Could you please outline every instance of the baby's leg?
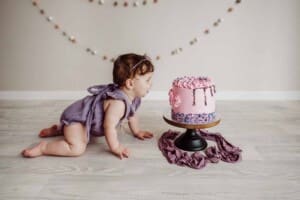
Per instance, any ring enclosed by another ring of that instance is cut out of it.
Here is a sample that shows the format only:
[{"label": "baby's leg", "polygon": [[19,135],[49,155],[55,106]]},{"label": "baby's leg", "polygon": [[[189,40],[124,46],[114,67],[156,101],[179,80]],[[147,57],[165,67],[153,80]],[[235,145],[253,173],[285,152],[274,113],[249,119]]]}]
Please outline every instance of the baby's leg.
[{"label": "baby's leg", "polygon": [[86,129],[81,123],[74,123],[72,124],[64,127],[64,133],[65,139],[57,140],[58,141],[47,142],[43,141],[31,149],[26,149],[22,152],[23,156],[28,157],[36,157],[42,155],[46,155],[67,156],[78,156],[84,153],[88,140],[87,136]]},{"label": "baby's leg", "polygon": [[56,136],[63,135],[61,130],[60,132],[58,126],[59,125],[52,125],[51,127],[47,128],[41,130],[39,134],[40,137],[52,137]]}]

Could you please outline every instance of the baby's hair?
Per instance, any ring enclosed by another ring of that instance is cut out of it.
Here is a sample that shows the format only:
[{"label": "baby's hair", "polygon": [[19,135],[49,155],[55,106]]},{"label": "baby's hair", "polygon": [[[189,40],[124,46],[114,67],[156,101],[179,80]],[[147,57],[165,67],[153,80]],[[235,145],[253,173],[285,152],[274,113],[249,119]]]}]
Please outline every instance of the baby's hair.
[{"label": "baby's hair", "polygon": [[114,63],[113,74],[113,82],[118,85],[120,86],[124,86],[127,79],[135,77],[137,75],[143,75],[147,73],[152,72],[154,71],[154,67],[149,57],[141,55],[131,53],[129,54],[120,55]]}]

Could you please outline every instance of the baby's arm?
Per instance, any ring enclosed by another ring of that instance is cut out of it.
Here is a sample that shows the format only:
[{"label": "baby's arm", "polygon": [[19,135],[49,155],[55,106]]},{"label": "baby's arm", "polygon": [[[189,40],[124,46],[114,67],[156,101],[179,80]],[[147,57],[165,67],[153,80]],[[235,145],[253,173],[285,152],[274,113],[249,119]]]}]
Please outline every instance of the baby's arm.
[{"label": "baby's arm", "polygon": [[104,131],[106,140],[111,151],[122,159],[124,157],[123,156],[127,157],[129,156],[129,152],[127,148],[122,147],[119,142],[117,136],[117,132],[116,127],[120,120],[124,114],[125,108],[124,102],[117,100],[111,100],[106,110],[105,109],[104,127]]},{"label": "baby's arm", "polygon": [[143,131],[139,129],[138,124],[138,118],[136,114],[134,115],[133,116],[129,118],[129,126],[134,136],[142,140],[144,140],[146,138],[152,138],[153,136],[153,134],[147,131]]}]

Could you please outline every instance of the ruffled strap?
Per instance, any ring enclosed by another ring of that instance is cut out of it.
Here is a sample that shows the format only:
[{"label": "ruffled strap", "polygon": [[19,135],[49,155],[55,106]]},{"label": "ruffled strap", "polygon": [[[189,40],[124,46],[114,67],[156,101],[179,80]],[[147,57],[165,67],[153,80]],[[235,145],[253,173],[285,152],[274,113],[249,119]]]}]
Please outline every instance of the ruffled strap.
[{"label": "ruffled strap", "polygon": [[132,117],[136,111],[139,107],[141,103],[141,98],[138,98],[138,97],[134,99],[130,107],[130,111],[128,117]]},{"label": "ruffled strap", "polygon": [[111,98],[116,100],[120,100],[124,102],[125,106],[125,112],[123,116],[120,120],[122,121],[123,120],[128,117],[131,110],[130,106],[130,102],[128,101],[124,95],[124,93],[120,92],[112,92],[108,91],[107,93],[106,91],[106,95]]},{"label": "ruffled strap", "polygon": [[88,115],[87,113],[86,127],[88,135],[89,138],[90,129],[90,125],[92,124],[92,121],[94,113],[95,108],[98,103],[104,94],[110,91],[112,91],[118,88],[119,87],[115,84],[110,84],[106,85],[98,85],[92,86],[87,89],[88,92],[94,95],[94,97],[91,108],[89,110]]},{"label": "ruffled strap", "polygon": [[92,86],[87,89],[88,92],[94,95],[98,95],[104,92],[111,91],[112,91],[118,88],[118,85],[111,83],[113,84],[103,85],[98,85]]},{"label": "ruffled strap", "polygon": [[125,112],[124,115],[121,120],[125,119],[126,118],[132,117],[136,111],[139,107],[141,103],[141,98],[137,97],[131,102],[128,101],[128,97],[125,96],[126,94],[120,90],[119,91],[121,92],[109,92],[111,91],[106,92],[106,95],[114,99],[122,100],[126,104],[125,108]]}]

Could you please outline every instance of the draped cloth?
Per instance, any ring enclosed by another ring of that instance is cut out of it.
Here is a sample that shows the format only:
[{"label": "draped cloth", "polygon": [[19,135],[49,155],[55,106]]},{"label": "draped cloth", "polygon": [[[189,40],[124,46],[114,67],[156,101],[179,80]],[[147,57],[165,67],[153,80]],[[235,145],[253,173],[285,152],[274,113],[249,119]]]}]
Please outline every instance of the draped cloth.
[{"label": "draped cloth", "polygon": [[217,146],[211,146],[205,149],[203,153],[199,151],[191,153],[180,149],[175,146],[174,142],[177,137],[180,133],[175,131],[169,130],[163,133],[158,142],[158,146],[162,153],[170,164],[175,164],[181,166],[185,166],[196,169],[201,169],[205,167],[209,163],[218,163],[220,160],[225,162],[232,163],[237,162],[241,160],[241,154],[242,150],[238,147],[235,146],[230,143],[219,133],[209,133],[208,131],[204,130],[197,129],[196,132],[198,134],[203,138],[207,140],[215,142]]}]

